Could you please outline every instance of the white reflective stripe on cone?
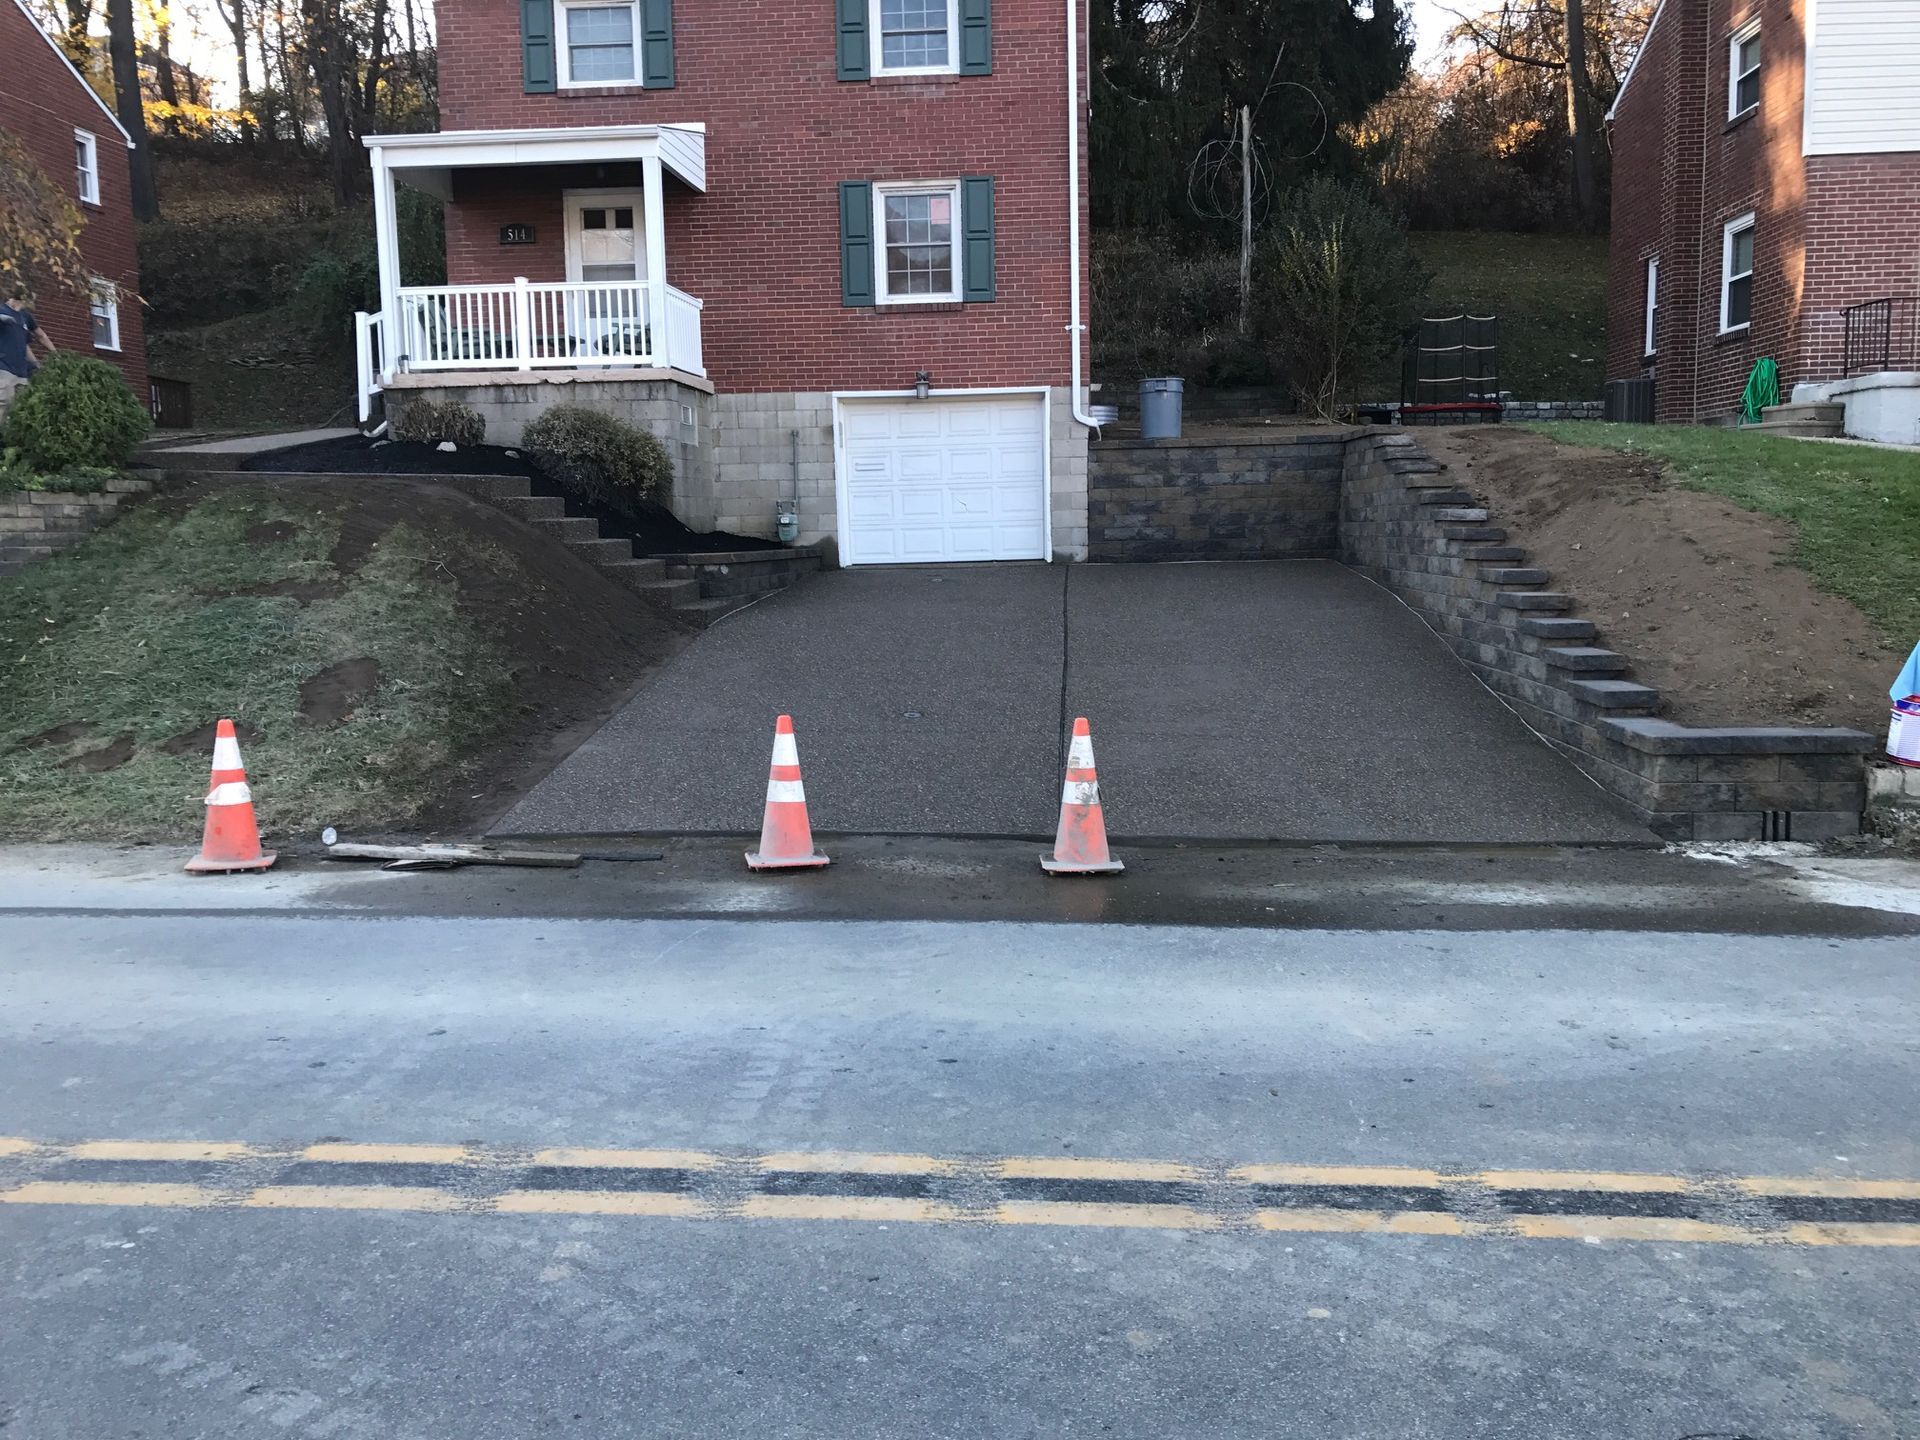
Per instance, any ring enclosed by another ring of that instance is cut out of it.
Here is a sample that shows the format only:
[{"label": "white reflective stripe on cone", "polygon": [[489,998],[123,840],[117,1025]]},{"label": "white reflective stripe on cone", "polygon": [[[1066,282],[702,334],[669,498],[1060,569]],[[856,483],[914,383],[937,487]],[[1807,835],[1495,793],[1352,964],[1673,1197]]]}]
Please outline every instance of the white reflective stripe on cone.
[{"label": "white reflective stripe on cone", "polygon": [[244,768],[239,747],[234,737],[216,737],[211,765],[214,770],[234,770]]},{"label": "white reflective stripe on cone", "polygon": [[1063,785],[1062,804],[1066,806],[1092,806],[1100,804],[1097,781],[1068,781]]},{"label": "white reflective stripe on cone", "polygon": [[1071,741],[1067,763],[1069,768],[1094,769],[1094,759],[1090,736],[1075,736]]},{"label": "white reflective stripe on cone", "polygon": [[769,779],[766,799],[770,803],[804,803],[805,798],[803,782],[796,780]]},{"label": "white reflective stripe on cone", "polygon": [[250,789],[247,783],[243,782],[226,782],[214,787],[206,798],[206,804],[210,806],[250,803],[251,799]]},{"label": "white reflective stripe on cone", "polygon": [[776,732],[771,763],[775,765],[798,765],[797,745],[793,734],[789,733]]}]

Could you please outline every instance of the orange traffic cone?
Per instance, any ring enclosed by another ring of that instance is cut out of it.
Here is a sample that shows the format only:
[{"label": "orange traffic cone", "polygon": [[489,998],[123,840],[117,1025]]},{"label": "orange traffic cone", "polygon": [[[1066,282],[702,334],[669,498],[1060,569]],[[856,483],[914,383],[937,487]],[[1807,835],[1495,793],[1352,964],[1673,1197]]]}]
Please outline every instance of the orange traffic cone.
[{"label": "orange traffic cone", "polygon": [[1041,858],[1042,869],[1055,874],[1093,874],[1122,872],[1124,865],[1110,856],[1100,799],[1088,721],[1083,717],[1076,718],[1068,756],[1059,822],[1053,855]]},{"label": "orange traffic cone", "polygon": [[791,716],[784,714],[778,716],[759,849],[744,856],[752,870],[824,867],[830,858],[814,849]]},{"label": "orange traffic cone", "polygon": [[223,718],[217,724],[201,854],[185,865],[190,873],[217,873],[266,869],[275,863],[276,854],[262,852],[251,796],[232,720]]}]

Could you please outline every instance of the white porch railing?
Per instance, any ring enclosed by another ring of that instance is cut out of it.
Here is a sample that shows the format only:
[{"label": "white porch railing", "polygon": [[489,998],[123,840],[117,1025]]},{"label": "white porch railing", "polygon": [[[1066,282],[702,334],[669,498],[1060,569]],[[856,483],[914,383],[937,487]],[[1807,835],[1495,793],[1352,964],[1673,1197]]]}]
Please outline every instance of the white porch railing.
[{"label": "white porch railing", "polygon": [[509,284],[401,288],[396,295],[397,315],[365,316],[359,324],[362,395],[400,372],[668,367],[704,376],[700,324],[702,301],[667,285],[665,324],[654,324],[654,289],[646,283],[533,282],[522,279]]},{"label": "white porch railing", "polygon": [[371,419],[373,398],[382,388],[384,360],[384,315],[356,311],[356,381],[359,423],[364,425]]}]

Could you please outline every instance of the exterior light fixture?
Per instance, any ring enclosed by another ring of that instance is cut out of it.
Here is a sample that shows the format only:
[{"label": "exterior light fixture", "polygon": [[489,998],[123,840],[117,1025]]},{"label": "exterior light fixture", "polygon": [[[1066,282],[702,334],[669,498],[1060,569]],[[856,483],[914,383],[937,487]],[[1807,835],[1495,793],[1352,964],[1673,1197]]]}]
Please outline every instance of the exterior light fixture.
[{"label": "exterior light fixture", "polygon": [[914,394],[917,399],[924,400],[928,398],[930,393],[930,373],[925,370],[921,370],[916,373],[914,385]]}]

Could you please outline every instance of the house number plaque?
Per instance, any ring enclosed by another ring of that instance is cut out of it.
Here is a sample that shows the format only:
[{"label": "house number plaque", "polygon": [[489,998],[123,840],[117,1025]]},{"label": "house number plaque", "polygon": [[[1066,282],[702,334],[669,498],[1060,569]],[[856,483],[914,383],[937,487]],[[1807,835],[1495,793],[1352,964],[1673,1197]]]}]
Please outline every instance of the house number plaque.
[{"label": "house number plaque", "polygon": [[536,233],[534,224],[526,223],[502,225],[499,231],[499,243],[503,246],[531,245],[535,243]]}]

